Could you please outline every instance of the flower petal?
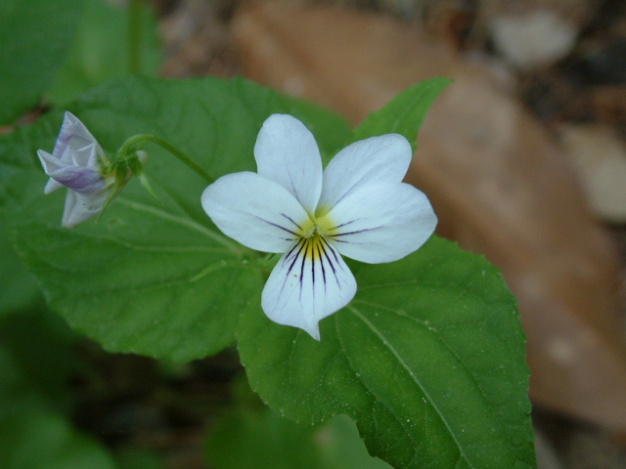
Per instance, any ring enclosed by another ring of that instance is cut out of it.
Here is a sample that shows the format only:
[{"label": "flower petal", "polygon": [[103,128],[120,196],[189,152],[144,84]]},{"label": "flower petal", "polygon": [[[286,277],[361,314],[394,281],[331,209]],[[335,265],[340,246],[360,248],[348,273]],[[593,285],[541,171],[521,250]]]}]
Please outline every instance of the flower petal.
[{"label": "flower petal", "polygon": [[408,169],[412,156],[412,149],[407,139],[398,134],[388,134],[381,136],[373,137],[353,143],[340,151],[329,163],[323,173],[323,188],[319,204],[320,207],[331,208],[346,196],[359,189],[363,185],[382,182],[400,182],[404,177]]},{"label": "flower petal", "polygon": [[63,163],[56,157],[43,150],[38,150],[37,153],[41,163],[44,169],[44,171],[48,176],[66,165]]},{"label": "flower petal", "polygon": [[341,254],[359,261],[370,263],[391,262],[402,258],[416,250],[431,236],[438,221],[427,196],[413,186],[403,183],[381,183],[364,186],[344,198],[326,215],[336,228],[330,230],[327,236],[335,245]]},{"label": "flower petal", "polygon": [[[37,154],[44,169],[44,171],[48,176],[58,170],[63,166],[58,158],[42,150],[38,150]],[[43,193],[48,194],[54,191],[63,187],[63,185],[52,178],[48,180]]]},{"label": "flower petal", "polygon": [[74,191],[86,194],[97,192],[103,190],[107,185],[99,170],[89,167],[71,166],[67,166],[49,174],[52,179]]},{"label": "flower petal", "polygon": [[70,112],[65,112],[63,123],[53,151],[52,155],[58,158],[62,163],[75,165],[96,167],[98,163],[97,159],[104,156],[104,152],[96,140],[81,121]]},{"label": "flower petal", "polygon": [[99,214],[102,210],[108,194],[105,190],[96,193],[88,194],[81,194],[71,190],[68,190],[66,198],[62,222],[63,227],[71,228]]},{"label": "flower petal", "polygon": [[318,322],[347,305],[356,293],[356,280],[335,248],[321,237],[301,238],[279,261],[273,270],[262,292],[262,307],[266,315],[273,321],[279,324],[297,327],[307,331],[315,340],[320,340]]},{"label": "flower petal", "polygon": [[317,144],[311,132],[297,119],[289,115],[272,114],[264,123],[258,135],[254,149],[258,174],[281,185],[293,195],[307,212],[313,213],[317,205],[322,188],[322,167],[321,158]]},{"label": "flower petal", "polygon": [[244,245],[253,249],[268,252],[286,252],[299,236],[297,232],[301,224],[308,219],[307,214],[294,197],[283,187],[277,183],[252,172],[241,172],[223,176],[204,190],[201,199],[204,210],[223,233]]}]

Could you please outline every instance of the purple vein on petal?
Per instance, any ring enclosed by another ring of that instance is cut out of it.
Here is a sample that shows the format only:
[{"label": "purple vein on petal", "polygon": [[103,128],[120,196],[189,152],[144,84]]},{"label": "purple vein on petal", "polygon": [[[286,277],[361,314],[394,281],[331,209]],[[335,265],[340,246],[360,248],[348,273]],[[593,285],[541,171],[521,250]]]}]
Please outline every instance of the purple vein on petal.
[{"label": "purple vein on petal", "polygon": [[308,250],[311,244],[309,240],[304,240],[304,252],[300,251],[302,254],[302,259],[300,269],[299,285],[300,284],[299,300],[302,300],[303,282],[304,274],[304,270],[307,256]]},{"label": "purple vein on petal", "polygon": [[355,219],[350,221],[342,223],[334,227],[333,230],[335,230],[351,224],[355,222],[361,220],[359,219]]},{"label": "purple vein on petal", "polygon": [[[366,232],[373,231],[383,228],[385,227],[383,225],[371,228],[366,228],[349,232],[338,233],[330,235],[330,237],[334,238],[351,235],[358,234]],[[342,240],[337,240],[340,241]]]},{"label": "purple vein on petal", "polygon": [[329,256],[326,248],[328,248],[338,266],[339,266],[339,260],[337,255],[332,247],[328,243],[324,238],[321,238],[325,247],[323,253],[334,275],[338,286],[341,290],[342,287],[337,276],[337,271],[330,256]]},{"label": "purple vein on petal", "polygon": [[312,277],[313,291],[315,291],[315,264],[316,258],[314,250],[317,247],[316,243],[310,243],[311,247],[311,273]]},{"label": "purple vein on petal", "polygon": [[270,221],[258,216],[254,217],[270,225],[280,229],[289,233],[295,236],[299,236],[295,232],[276,223]]},{"label": "purple vein on petal", "polygon": [[324,285],[324,289],[325,293],[327,291],[326,284],[326,274],[324,264],[324,260],[322,256],[325,255],[325,251],[323,248],[322,242],[317,245],[317,257],[320,261],[321,270],[322,276],[322,280]]},{"label": "purple vein on petal", "polygon": [[[293,260],[289,266],[282,285],[280,295],[283,293],[287,280],[293,269],[301,253],[304,246],[305,242],[304,238],[301,238],[288,253],[282,261],[286,263],[290,261],[290,257],[293,257]],[[293,253],[295,252],[297,248],[297,252]]]},{"label": "purple vein on petal", "polygon": [[302,229],[301,226],[290,217],[287,215],[283,213],[279,214],[289,221],[299,229],[301,230]]}]

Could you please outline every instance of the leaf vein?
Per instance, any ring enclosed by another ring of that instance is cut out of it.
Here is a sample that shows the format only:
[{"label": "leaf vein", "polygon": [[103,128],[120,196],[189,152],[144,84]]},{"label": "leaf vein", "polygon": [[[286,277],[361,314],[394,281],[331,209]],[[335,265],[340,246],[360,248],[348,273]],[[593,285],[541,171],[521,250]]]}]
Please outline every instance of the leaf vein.
[{"label": "leaf vein", "polygon": [[445,426],[457,446],[458,450],[470,467],[475,467],[469,460],[468,456],[466,455],[458,438],[445,417],[430,394],[417,377],[408,365],[393,346],[378,329],[353,306],[347,306],[349,310],[368,327],[383,344],[394,356],[409,375],[412,380],[424,395],[431,405]]},{"label": "leaf vein", "polygon": [[[378,397],[375,391],[365,382],[361,378],[359,381],[364,389],[374,401],[370,405],[370,415],[375,417],[376,413],[374,411],[376,402],[380,403],[395,419],[403,429],[405,434],[411,442],[411,446],[413,450],[413,455],[412,460],[415,460],[418,456],[418,450],[420,442],[416,440],[413,434],[407,426],[404,419],[396,414],[390,405],[389,405]],[[337,334],[343,354],[346,358],[348,365],[357,377],[359,377],[359,375],[348,359],[349,355],[346,349],[338,327],[337,321],[335,321],[335,326]],[[374,418],[374,427],[378,428],[379,426]],[[375,433],[379,433],[377,430]]]},{"label": "leaf vein", "polygon": [[220,234],[190,219],[171,214],[161,209],[137,202],[122,198],[118,198],[119,202],[135,210],[154,215],[164,220],[172,222],[191,229],[223,245],[232,251],[237,253],[241,251],[241,247]]}]

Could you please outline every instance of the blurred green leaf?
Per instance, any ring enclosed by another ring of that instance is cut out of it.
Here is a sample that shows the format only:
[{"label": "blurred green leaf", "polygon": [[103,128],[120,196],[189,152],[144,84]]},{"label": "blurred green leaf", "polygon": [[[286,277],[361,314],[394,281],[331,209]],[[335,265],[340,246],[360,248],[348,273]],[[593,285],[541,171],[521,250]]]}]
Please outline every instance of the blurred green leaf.
[{"label": "blurred green leaf", "polygon": [[336,416],[318,428],[302,425],[280,418],[267,408],[257,410],[247,409],[233,411],[218,421],[213,428],[207,441],[206,453],[209,464],[217,469],[293,469],[390,469],[389,465],[378,459],[370,456],[358,434],[355,424],[345,416]]},{"label": "blurred green leaf", "polygon": [[22,260],[18,257],[12,244],[8,232],[8,222],[2,209],[7,205],[18,204],[34,196],[40,196],[40,187],[35,183],[37,175],[41,172],[40,165],[36,157],[36,148],[30,145],[31,141],[39,141],[47,147],[54,145],[54,138],[49,137],[53,129],[48,129],[40,122],[26,127],[17,127],[12,133],[0,136],[0,257],[2,261],[0,265],[0,317],[15,311],[41,306],[43,299],[38,281],[25,267]]},{"label": "blurred green leaf", "polygon": [[44,310],[34,310],[6,316],[0,320],[0,344],[11,353],[12,358],[20,370],[21,379],[32,389],[37,391],[47,402],[51,408],[62,409],[67,408],[69,396],[67,384],[70,374],[77,371],[81,365],[72,348],[76,337],[69,329],[65,322],[54,313]]},{"label": "blurred green leaf", "polygon": [[[9,190],[4,204],[13,207],[6,215],[17,248],[41,282],[50,306],[61,314],[73,328],[99,342],[109,351],[131,352],[178,361],[185,361],[215,353],[232,342],[239,314],[247,309],[259,311],[259,303],[249,300],[262,288],[264,280],[261,272],[241,262],[251,252],[219,233],[201,207],[199,197],[208,183],[157,146],[145,146],[150,156],[145,172],[164,204],[156,201],[133,180],[105,214],[100,223],[89,222],[71,230],[60,228],[65,189],[44,197],[45,175],[21,161],[36,148],[50,149],[55,135],[42,135],[41,129],[59,132],[61,113],[52,113],[39,120],[30,140],[29,128],[22,130],[20,135],[0,138],[0,160],[15,177],[6,179]],[[322,153],[330,155],[349,137],[350,130],[343,120],[329,112],[273,92],[243,80],[223,81],[214,79],[175,81],[141,78],[134,78],[116,82],[87,94],[69,107],[88,127],[107,152],[114,152],[130,135],[153,132],[185,153],[215,177],[235,171],[254,170],[253,145],[262,122],[275,111],[295,114],[315,131],[323,134]]]},{"label": "blurred green leaf", "polygon": [[166,467],[156,455],[152,453],[131,447],[117,453],[116,456],[117,461],[121,469],[166,469]]},{"label": "blurred green leaf", "polygon": [[24,310],[31,306],[38,305],[43,306],[43,300],[39,286],[35,278],[23,265],[22,260],[18,257],[9,241],[4,224],[0,224],[0,260],[0,283],[2,286],[2,293],[0,293],[0,318],[4,315],[19,310]]},{"label": "blurred green leaf", "polygon": [[211,432],[206,451],[209,464],[217,469],[237,469],[241,468],[272,469],[315,469],[321,467],[321,459],[313,440],[313,429],[284,419],[278,419],[268,408],[261,411],[237,411],[219,421]]},{"label": "blurred green leaf", "polygon": [[58,69],[61,65],[72,40],[80,15],[80,0],[5,0],[0,3],[0,83],[0,125],[11,124],[23,113],[36,106],[42,96],[51,84]]},{"label": "blurred green leaf", "polygon": [[323,463],[322,467],[336,469],[389,469],[391,466],[379,459],[369,455],[363,441],[360,437],[355,423],[351,419],[344,415],[337,415],[326,422],[321,426],[315,430],[314,435],[316,445],[319,449]]},{"label": "blurred green leaf", "polygon": [[68,404],[67,382],[69,370],[75,366],[76,360],[71,354],[67,327],[57,318],[49,314],[33,314],[14,314],[0,320],[0,416],[0,460],[2,469],[92,469],[112,469],[116,467],[108,453],[95,441],[73,428],[60,411]]},{"label": "blurred green leaf", "polygon": [[95,441],[72,428],[64,418],[57,414],[43,408],[32,408],[20,414],[3,420],[0,426],[0,459],[3,469],[94,469],[113,469],[117,467],[108,453]]},{"label": "blurred green leaf", "polygon": [[29,385],[25,374],[13,356],[12,352],[0,341],[0,403],[0,428],[2,428],[2,422],[6,419],[16,416],[28,409],[38,407],[36,408],[49,406],[44,397],[40,395],[37,389]]},{"label": "blurred green leaf", "polygon": [[[66,58],[56,77],[55,82],[45,95],[56,105],[66,103],[88,89],[98,86],[112,79],[130,75],[130,52],[128,28],[129,16],[127,9],[104,0],[82,0],[84,4],[82,8],[82,16],[74,40]],[[162,60],[158,35],[156,16],[147,2],[141,2],[141,17],[140,54],[142,67],[141,74],[156,75]]]}]

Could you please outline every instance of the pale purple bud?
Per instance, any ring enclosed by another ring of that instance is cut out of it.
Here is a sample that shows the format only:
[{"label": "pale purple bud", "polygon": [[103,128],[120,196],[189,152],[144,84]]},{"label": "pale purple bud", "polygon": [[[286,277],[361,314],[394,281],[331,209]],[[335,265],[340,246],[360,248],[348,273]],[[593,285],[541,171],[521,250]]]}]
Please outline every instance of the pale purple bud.
[{"label": "pale purple bud", "polygon": [[114,181],[112,177],[105,178],[101,172],[100,161],[106,161],[104,152],[96,140],[78,118],[66,111],[64,121],[52,154],[39,150],[38,155],[45,172],[50,178],[44,190],[46,194],[65,186],[68,190],[62,224],[68,228],[96,215],[101,211]]}]

